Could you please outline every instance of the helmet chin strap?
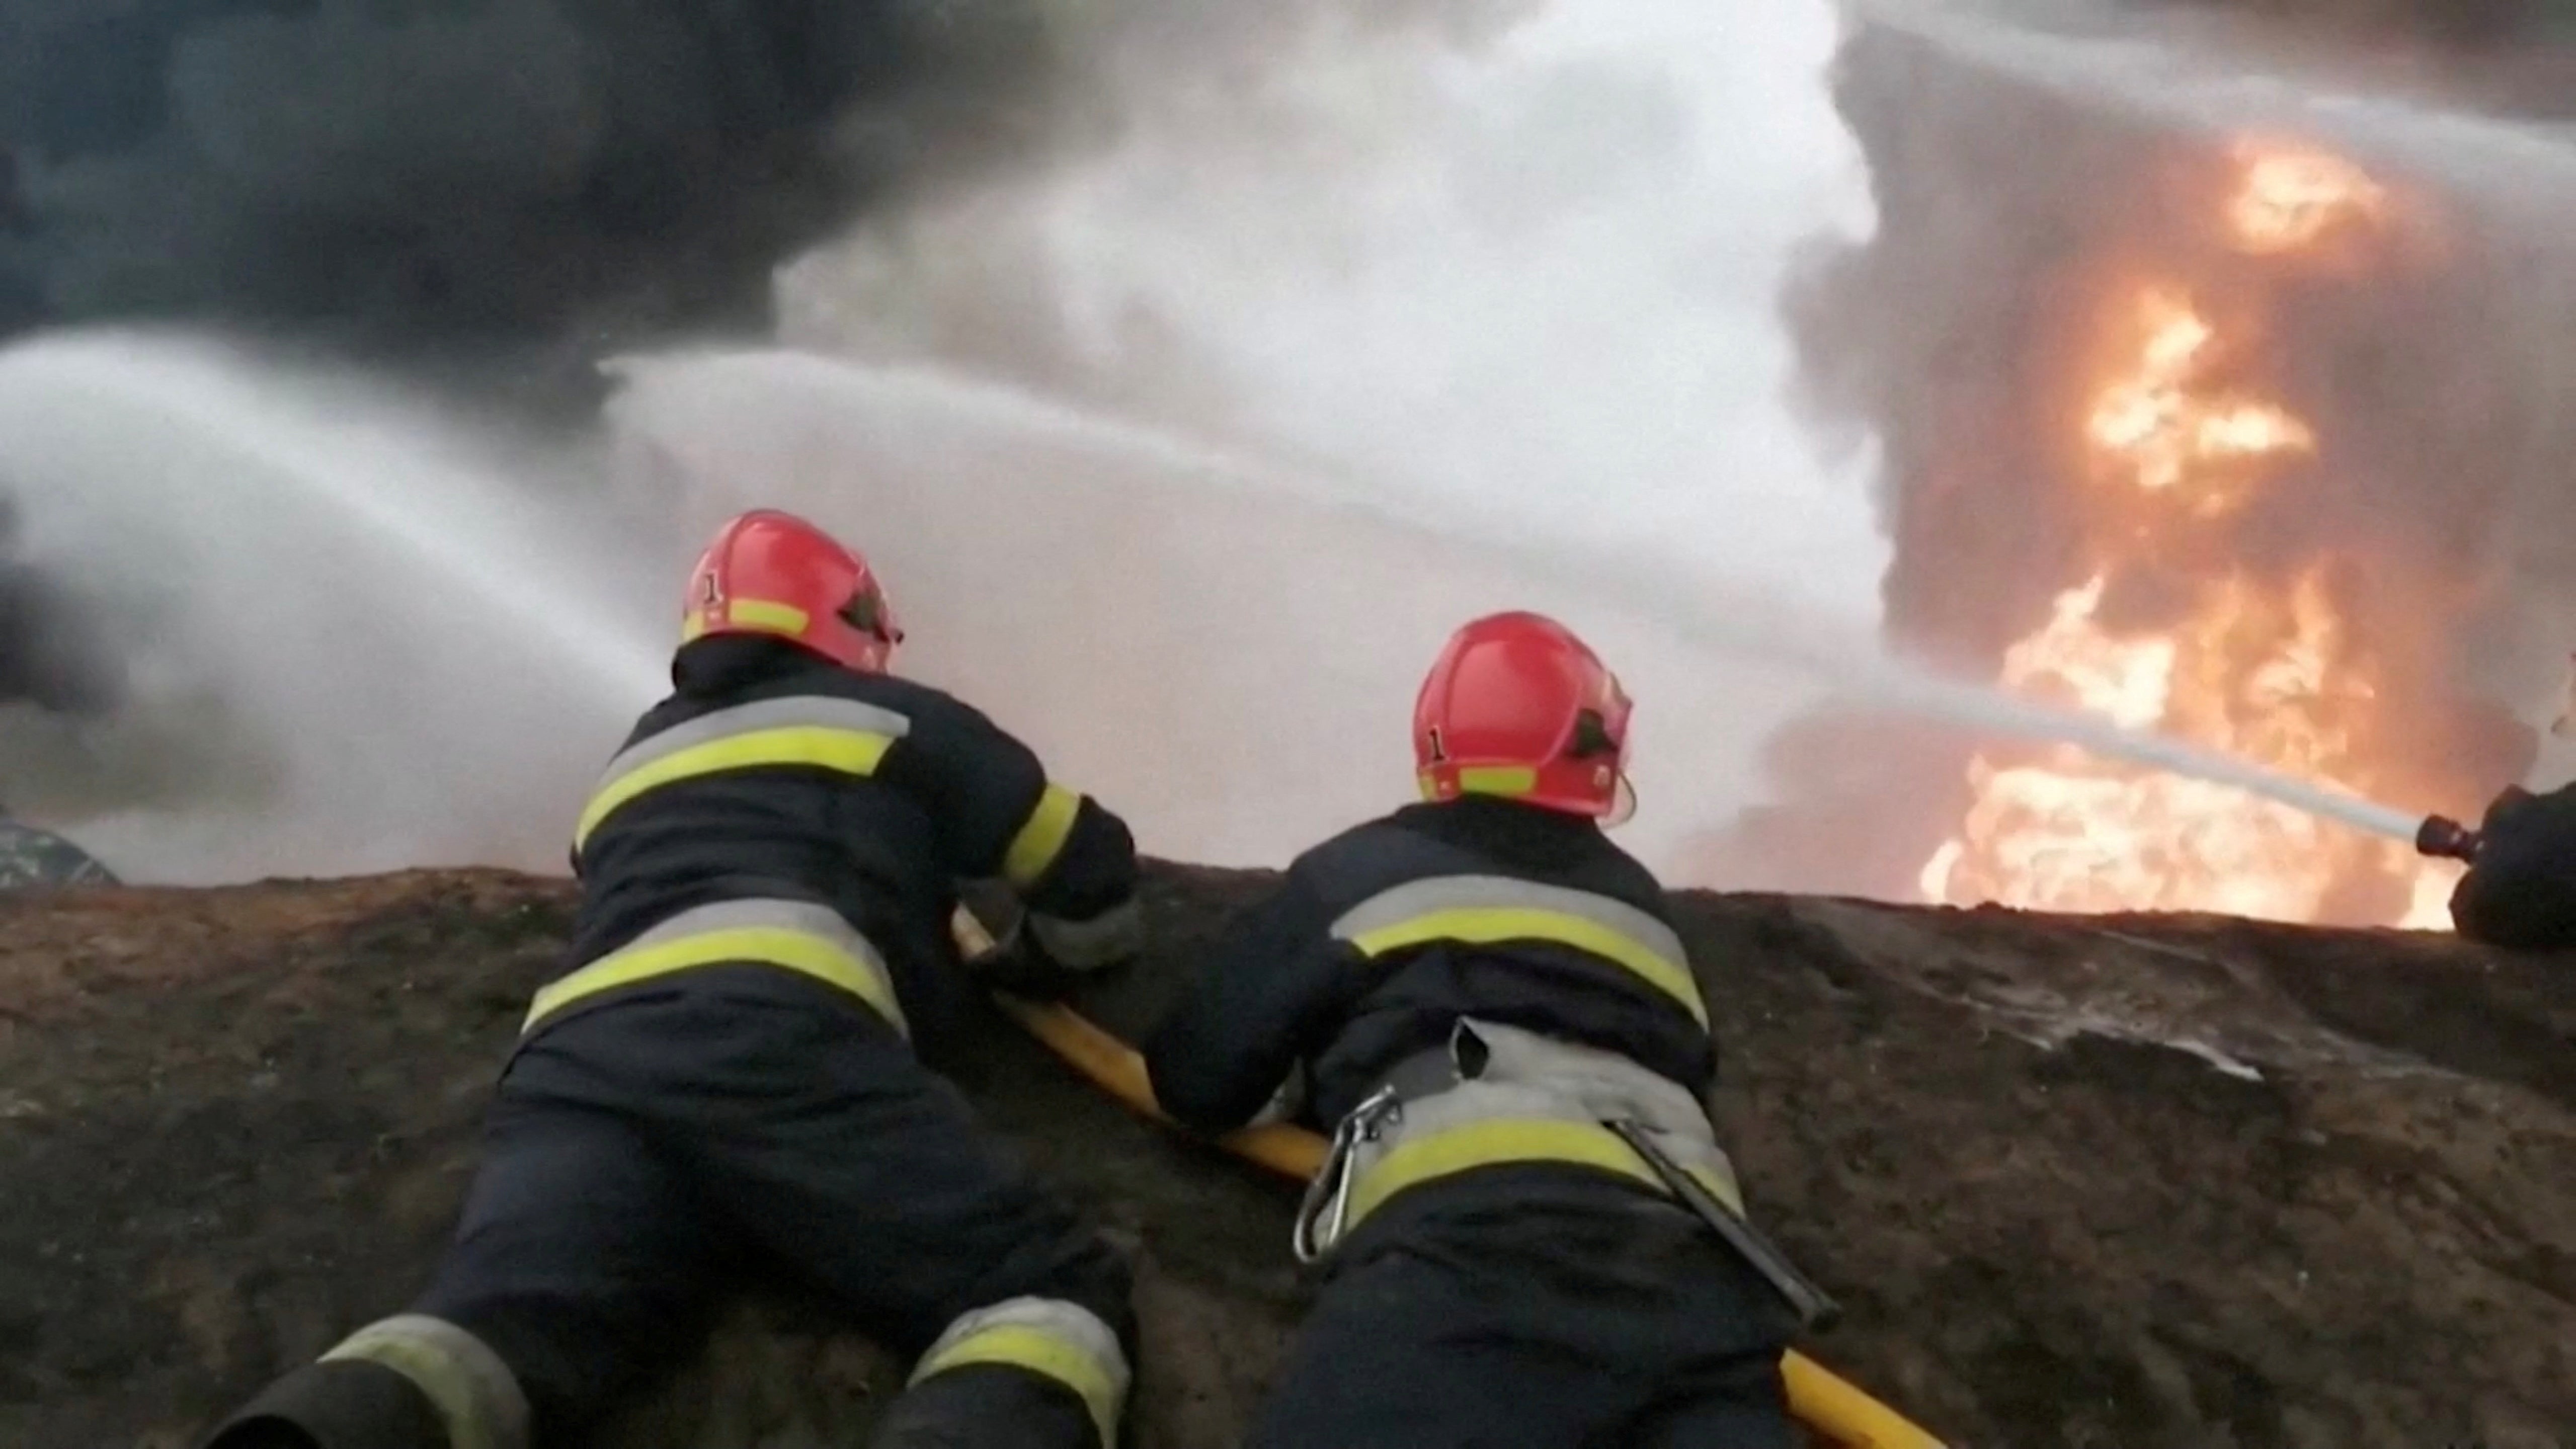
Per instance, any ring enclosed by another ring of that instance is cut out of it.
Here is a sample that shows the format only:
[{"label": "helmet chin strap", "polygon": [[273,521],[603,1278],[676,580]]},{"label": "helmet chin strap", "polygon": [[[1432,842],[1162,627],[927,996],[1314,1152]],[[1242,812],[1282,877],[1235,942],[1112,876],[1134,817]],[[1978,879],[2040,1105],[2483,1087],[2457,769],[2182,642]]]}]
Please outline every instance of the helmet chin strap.
[{"label": "helmet chin strap", "polygon": [[1637,796],[1629,776],[1623,769],[1619,774],[1610,810],[1600,820],[1601,828],[1607,830],[1616,829],[1633,819],[1637,805]]}]

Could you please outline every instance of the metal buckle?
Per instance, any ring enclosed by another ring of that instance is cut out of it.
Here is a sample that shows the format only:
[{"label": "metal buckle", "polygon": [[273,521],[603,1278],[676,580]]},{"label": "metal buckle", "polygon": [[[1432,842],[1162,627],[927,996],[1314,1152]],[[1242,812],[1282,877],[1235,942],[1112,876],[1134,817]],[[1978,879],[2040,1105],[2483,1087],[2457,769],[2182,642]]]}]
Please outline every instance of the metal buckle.
[{"label": "metal buckle", "polygon": [[[1350,1192],[1352,1187],[1351,1159],[1359,1143],[1379,1141],[1385,1126],[1401,1119],[1402,1104],[1394,1085],[1383,1086],[1351,1111],[1335,1126],[1323,1164],[1308,1185],[1292,1227],[1292,1254],[1300,1265],[1311,1265],[1321,1259],[1340,1238],[1347,1225]],[[1319,1238],[1316,1231],[1319,1219],[1327,1219],[1325,1233]]]}]

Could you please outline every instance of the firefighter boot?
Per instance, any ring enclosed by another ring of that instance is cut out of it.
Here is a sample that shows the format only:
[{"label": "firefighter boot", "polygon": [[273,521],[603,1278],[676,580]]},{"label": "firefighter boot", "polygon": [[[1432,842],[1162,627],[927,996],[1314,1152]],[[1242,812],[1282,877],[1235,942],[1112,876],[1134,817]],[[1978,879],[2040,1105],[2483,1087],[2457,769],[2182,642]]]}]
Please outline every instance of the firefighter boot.
[{"label": "firefighter boot", "polygon": [[489,1346],[459,1325],[426,1315],[404,1314],[364,1327],[316,1361],[281,1378],[216,1430],[203,1449],[529,1449],[529,1407],[513,1374]]},{"label": "firefighter boot", "polygon": [[332,1361],[308,1365],[285,1375],[219,1428],[203,1449],[451,1449],[446,1425],[433,1402],[408,1378],[387,1366],[363,1361]]}]

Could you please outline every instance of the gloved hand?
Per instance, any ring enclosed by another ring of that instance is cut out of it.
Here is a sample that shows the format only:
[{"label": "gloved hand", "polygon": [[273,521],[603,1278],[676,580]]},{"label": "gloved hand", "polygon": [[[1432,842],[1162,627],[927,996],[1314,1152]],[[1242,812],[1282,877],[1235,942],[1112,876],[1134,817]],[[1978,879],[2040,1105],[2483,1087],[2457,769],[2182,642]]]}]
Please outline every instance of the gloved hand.
[{"label": "gloved hand", "polygon": [[1061,1000],[1081,984],[1096,980],[1132,960],[1141,944],[1138,912],[1131,901],[1086,922],[1066,922],[1028,912],[1013,898],[995,898],[987,892],[959,913],[956,933],[970,972],[985,986],[1038,1000]]},{"label": "gloved hand", "polygon": [[1054,960],[1029,928],[1024,913],[1011,922],[1008,933],[990,952],[968,962],[969,970],[982,985],[1033,1000],[1056,1001],[1066,998],[1084,979],[1086,973],[1077,972]]}]

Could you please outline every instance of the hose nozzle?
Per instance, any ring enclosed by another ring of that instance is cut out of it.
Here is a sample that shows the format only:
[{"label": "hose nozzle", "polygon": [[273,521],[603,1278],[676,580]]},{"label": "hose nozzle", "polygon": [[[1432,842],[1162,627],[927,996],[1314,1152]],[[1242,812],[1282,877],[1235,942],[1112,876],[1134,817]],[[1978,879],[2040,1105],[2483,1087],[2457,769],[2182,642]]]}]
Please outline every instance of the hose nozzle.
[{"label": "hose nozzle", "polygon": [[2475,862],[2482,839],[2477,832],[2452,819],[2437,814],[2426,817],[2418,828],[2415,840],[2416,847],[2421,855]]}]

